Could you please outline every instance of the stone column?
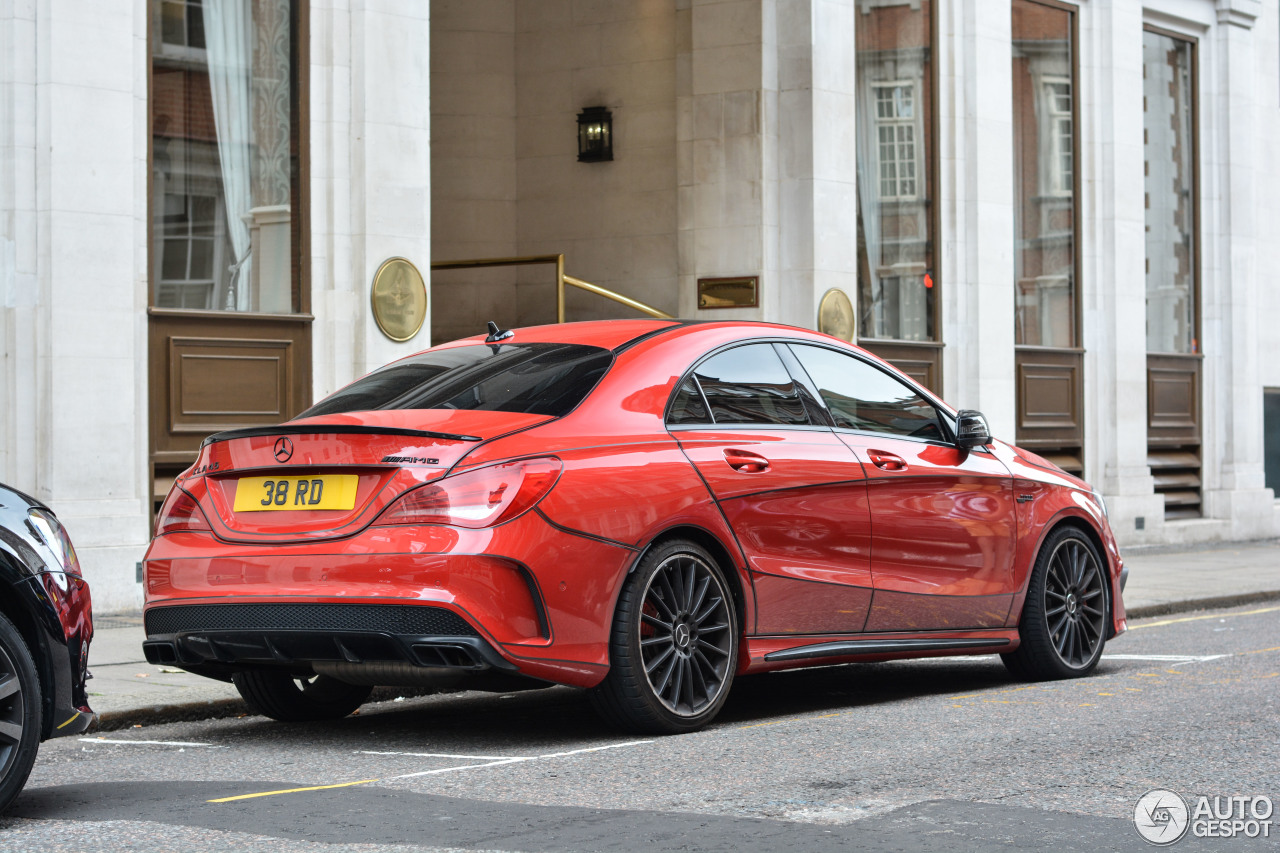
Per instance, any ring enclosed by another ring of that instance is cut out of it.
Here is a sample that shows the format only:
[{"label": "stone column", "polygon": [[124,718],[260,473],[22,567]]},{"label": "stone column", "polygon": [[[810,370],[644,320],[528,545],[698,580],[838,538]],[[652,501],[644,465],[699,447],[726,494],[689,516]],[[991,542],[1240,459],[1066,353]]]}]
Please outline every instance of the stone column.
[{"label": "stone column", "polygon": [[[716,319],[763,319],[814,328],[819,297],[830,287],[841,287],[853,298],[856,293],[856,228],[853,0],[683,0],[678,12],[677,117],[680,314]],[[762,280],[758,308],[697,311],[696,280],[700,277],[756,275]]]},{"label": "stone column", "polygon": [[1141,7],[1127,0],[1101,0],[1081,9],[1081,123],[1082,214],[1081,255],[1082,342],[1085,348],[1085,387],[1091,390],[1086,408],[1086,477],[1106,495],[1114,532],[1122,542],[1144,541],[1163,528],[1163,498],[1154,494],[1154,482],[1147,464],[1145,239],[1142,20]]},{"label": "stone column", "polygon": [[320,398],[369,370],[430,345],[429,323],[410,341],[398,344],[382,336],[370,309],[370,286],[378,265],[391,256],[403,256],[415,264],[430,285],[430,146],[429,5],[396,3],[391,0],[336,0],[330,5],[311,5],[311,223],[314,396]]},{"label": "stone column", "polygon": [[940,183],[941,226],[939,262],[942,286],[945,396],[956,406],[978,409],[986,415],[996,436],[1011,441],[1015,434],[1014,341],[1014,244],[1012,156],[1011,21],[1007,3],[941,3],[938,39],[934,49],[939,51]]},{"label": "stone column", "polygon": [[146,405],[147,109],[146,90],[148,3],[135,0],[131,11],[89,0],[47,0],[39,3],[9,3],[0,12],[0,110],[0,206],[0,348],[4,355],[0,402],[0,479],[49,503],[70,531],[93,591],[96,612],[107,613],[140,607],[142,594],[134,573],[149,538]]},{"label": "stone column", "polygon": [[[1257,152],[1259,144],[1254,114],[1275,106],[1257,99],[1259,67],[1255,52],[1255,24],[1263,5],[1257,0],[1217,0],[1217,25],[1212,36],[1217,92],[1201,84],[1203,96],[1214,98],[1218,124],[1208,129],[1201,123],[1202,137],[1211,132],[1217,158],[1201,157],[1205,170],[1213,169],[1221,191],[1212,232],[1220,254],[1216,282],[1205,274],[1201,300],[1206,376],[1203,404],[1206,430],[1204,449],[1205,515],[1230,521],[1230,538],[1254,538],[1276,534],[1272,492],[1264,488],[1261,375],[1259,363],[1257,252]],[[1275,74],[1274,54],[1266,55],[1266,73]]]}]

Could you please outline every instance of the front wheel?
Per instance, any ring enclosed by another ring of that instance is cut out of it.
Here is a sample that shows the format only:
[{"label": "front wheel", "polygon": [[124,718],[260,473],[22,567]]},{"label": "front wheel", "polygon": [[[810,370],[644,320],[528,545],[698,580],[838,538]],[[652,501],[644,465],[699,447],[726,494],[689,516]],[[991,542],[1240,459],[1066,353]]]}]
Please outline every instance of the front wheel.
[{"label": "front wheel", "polygon": [[325,675],[295,676],[284,672],[249,671],[233,674],[233,682],[251,711],[284,722],[298,722],[332,720],[343,718],[359,708],[372,692],[372,686],[353,685]]},{"label": "front wheel", "polygon": [[34,663],[25,641],[14,625],[4,616],[0,614],[0,813],[7,808],[22,789],[32,769],[37,753],[42,725],[42,705],[40,685]]},{"label": "front wheel", "polygon": [[1020,646],[1013,652],[1001,656],[1011,675],[1024,680],[1051,680],[1087,675],[1096,667],[1106,643],[1109,583],[1103,564],[1092,542],[1079,530],[1067,526],[1052,533],[1042,547],[1031,577],[1019,627]]},{"label": "front wheel", "polygon": [[737,617],[730,590],[714,559],[696,543],[677,539],[655,546],[626,580],[615,615],[610,643],[611,669],[604,681],[590,692],[594,706],[606,719],[623,728],[644,733],[678,733],[696,730],[712,720],[726,701],[739,653]]}]

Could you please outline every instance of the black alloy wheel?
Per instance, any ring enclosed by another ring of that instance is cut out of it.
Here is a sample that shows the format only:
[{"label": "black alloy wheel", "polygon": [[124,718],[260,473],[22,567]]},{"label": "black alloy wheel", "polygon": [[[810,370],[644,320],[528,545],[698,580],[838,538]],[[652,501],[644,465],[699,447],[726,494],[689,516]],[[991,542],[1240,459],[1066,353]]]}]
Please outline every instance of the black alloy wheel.
[{"label": "black alloy wheel", "polygon": [[35,666],[25,641],[12,622],[0,614],[0,812],[7,808],[21,790],[30,773],[36,757],[42,725],[42,707],[40,686]]},{"label": "black alloy wheel", "polygon": [[1080,676],[1091,672],[1100,658],[1107,634],[1108,602],[1108,578],[1094,546],[1082,532],[1074,528],[1060,528],[1050,535],[1042,548],[1032,575],[1020,625],[1021,644],[1017,650],[1001,657],[1013,675],[1030,681]]},{"label": "black alloy wheel", "polygon": [[738,634],[736,613],[729,589],[714,559],[696,543],[674,539],[651,550],[629,578],[618,604],[611,644],[611,670],[603,683],[592,692],[593,701],[604,716],[626,729],[652,733],[690,732],[706,724],[718,713],[727,696],[737,662]]},{"label": "black alloy wheel", "polygon": [[372,686],[355,685],[324,675],[301,676],[281,671],[248,671],[233,674],[233,682],[251,711],[282,722],[303,722],[341,719],[359,708],[372,692]]}]

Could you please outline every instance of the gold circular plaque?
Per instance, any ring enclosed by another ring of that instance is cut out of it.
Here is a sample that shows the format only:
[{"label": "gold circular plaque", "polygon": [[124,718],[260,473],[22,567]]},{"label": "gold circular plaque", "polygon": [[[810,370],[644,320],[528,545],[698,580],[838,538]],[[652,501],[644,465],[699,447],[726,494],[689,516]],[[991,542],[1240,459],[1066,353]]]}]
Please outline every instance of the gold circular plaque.
[{"label": "gold circular plaque", "polygon": [[851,301],[845,292],[837,288],[831,288],[823,296],[820,302],[818,313],[818,331],[836,337],[842,340],[852,342],[855,329],[854,324],[854,311]]},{"label": "gold circular plaque", "polygon": [[371,294],[371,301],[374,318],[380,330],[389,338],[398,342],[407,341],[416,335],[425,321],[428,301],[424,280],[416,267],[405,258],[393,257],[383,262],[374,276]]}]

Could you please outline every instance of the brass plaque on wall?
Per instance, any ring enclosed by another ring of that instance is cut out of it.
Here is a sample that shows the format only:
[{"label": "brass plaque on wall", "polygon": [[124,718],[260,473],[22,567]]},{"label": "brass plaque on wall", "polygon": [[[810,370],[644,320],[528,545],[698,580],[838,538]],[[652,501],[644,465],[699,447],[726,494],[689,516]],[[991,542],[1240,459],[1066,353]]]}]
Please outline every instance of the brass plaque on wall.
[{"label": "brass plaque on wall", "polygon": [[415,266],[408,259],[393,257],[383,262],[374,276],[371,294],[373,315],[380,330],[390,339],[400,342],[409,340],[417,334],[425,321],[428,303],[424,280]]},{"label": "brass plaque on wall", "polygon": [[698,309],[735,308],[758,307],[758,277],[752,277],[708,278],[698,278]]},{"label": "brass plaque on wall", "polygon": [[818,331],[852,343],[855,329],[853,306],[847,294],[838,288],[831,288],[822,297],[818,312]]}]

